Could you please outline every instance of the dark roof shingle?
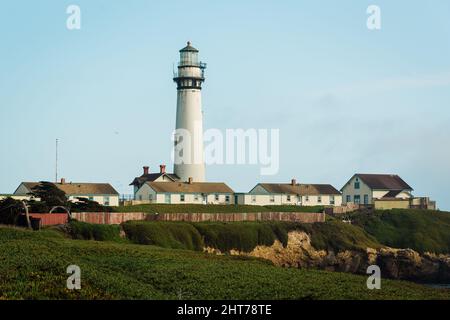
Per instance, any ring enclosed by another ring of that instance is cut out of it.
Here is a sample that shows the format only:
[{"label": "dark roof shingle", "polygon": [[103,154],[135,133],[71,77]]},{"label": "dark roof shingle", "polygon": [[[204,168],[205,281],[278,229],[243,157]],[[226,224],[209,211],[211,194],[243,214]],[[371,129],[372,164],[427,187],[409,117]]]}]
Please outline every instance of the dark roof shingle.
[{"label": "dark roof shingle", "polygon": [[392,174],[356,174],[360,179],[372,189],[387,190],[413,190],[400,176]]},{"label": "dark roof shingle", "polygon": [[340,192],[331,185],[329,184],[279,184],[265,183],[261,183],[260,186],[264,188],[267,192],[271,193],[286,194],[313,195],[340,195]]},{"label": "dark roof shingle", "polygon": [[[59,189],[63,191],[68,195],[118,195],[119,193],[108,183],[79,183],[72,182],[68,183],[63,183],[65,184],[57,183],[52,183]],[[24,182],[24,184],[29,191],[40,183],[38,182]]]},{"label": "dark roof shingle", "polygon": [[139,177],[137,177],[130,183],[130,187],[131,185],[135,185],[139,188],[144,184],[147,182],[153,182],[159,178],[164,175],[165,176],[174,181],[178,181],[179,179],[177,175],[169,173],[152,173],[150,174],[145,174]]},{"label": "dark roof shingle", "polygon": [[199,183],[194,182],[190,184],[186,182],[146,182],[151,188],[157,192],[166,193],[234,193],[234,191],[224,183],[219,183],[197,182]]}]

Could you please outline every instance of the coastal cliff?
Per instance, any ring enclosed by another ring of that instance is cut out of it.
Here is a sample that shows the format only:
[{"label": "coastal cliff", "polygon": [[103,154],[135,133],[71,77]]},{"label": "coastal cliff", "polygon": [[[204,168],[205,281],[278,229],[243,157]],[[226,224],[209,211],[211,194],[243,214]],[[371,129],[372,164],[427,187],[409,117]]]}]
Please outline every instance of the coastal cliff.
[{"label": "coastal cliff", "polygon": [[[269,260],[275,265],[281,267],[304,268],[313,268],[331,271],[346,272],[360,274],[366,274],[367,267],[371,265],[378,265],[382,271],[382,276],[386,278],[432,282],[450,282],[450,255],[426,253],[421,254],[411,249],[399,249],[387,247],[375,248],[366,248],[366,250],[317,250],[311,243],[311,238],[309,234],[303,231],[293,231],[288,233],[288,241],[286,247],[277,239],[272,246],[257,246],[250,252],[230,250],[229,254],[255,257]],[[206,247],[205,251],[211,253],[222,254],[217,248]]]}]

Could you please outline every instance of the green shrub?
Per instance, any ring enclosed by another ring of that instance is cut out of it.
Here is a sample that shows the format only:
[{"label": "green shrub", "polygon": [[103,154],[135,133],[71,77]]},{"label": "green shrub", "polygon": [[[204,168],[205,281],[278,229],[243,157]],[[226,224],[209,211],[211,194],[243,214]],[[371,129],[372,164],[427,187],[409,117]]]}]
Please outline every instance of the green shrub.
[{"label": "green shrub", "polygon": [[288,233],[290,230],[294,229],[297,224],[281,222],[233,222],[229,223],[219,222],[203,222],[199,223],[179,222],[145,221],[131,221],[123,224],[122,227],[128,237],[133,243],[155,245],[166,248],[185,249],[201,251],[205,246],[218,249],[223,252],[228,252],[232,249],[247,252],[251,251],[258,245],[270,246],[274,244],[275,240],[279,240],[283,245],[287,245]]},{"label": "green shrub", "polygon": [[381,246],[373,237],[369,235],[360,227],[346,224],[336,220],[323,223],[305,224],[290,222],[273,221],[255,222],[209,222],[191,223],[187,222],[131,221],[123,224],[123,228],[129,239],[134,243],[155,245],[166,248],[186,249],[199,251],[205,246],[217,249],[225,253],[234,250],[250,252],[257,246],[272,246],[276,239],[286,246],[288,242],[288,233],[295,230],[307,232],[310,236],[312,245],[317,249],[340,251],[345,250],[364,250],[368,247],[377,248]]},{"label": "green shrub", "polygon": [[285,245],[287,244],[287,237],[288,230],[287,225],[281,222],[234,222],[230,223],[216,222],[204,222],[202,223],[195,223],[194,226],[202,236],[206,246],[216,248],[223,252],[228,252],[233,249],[246,252],[250,252],[256,247],[262,245],[271,246],[277,239]]},{"label": "green shrub", "polygon": [[369,213],[360,213],[354,214],[352,218],[355,224],[361,227],[374,237],[381,243],[385,245],[397,248],[410,248],[419,252],[450,253],[450,213],[437,211],[423,210],[392,209],[394,210],[382,210]]},{"label": "green shrub", "polygon": [[313,247],[319,250],[332,250],[336,252],[346,250],[361,250],[365,251],[368,247],[373,248],[377,248],[381,247],[377,240],[367,233],[360,227],[344,223],[337,220],[329,221],[324,223],[304,224],[299,227],[311,236],[311,243]]},{"label": "green shrub", "polygon": [[191,224],[182,222],[163,222],[131,221],[123,224],[122,226],[128,238],[133,242],[139,244],[156,245],[164,248],[183,249],[200,251],[203,250],[203,242],[199,233]]},{"label": "green shrub", "polygon": [[120,241],[120,226],[114,225],[110,225],[92,224],[76,221],[71,221],[68,226],[68,231],[70,236],[74,239],[86,240],[107,241]]},{"label": "green shrub", "polygon": [[23,209],[22,204],[21,202],[8,197],[2,200],[0,200],[0,224],[13,225],[17,225],[18,221],[19,221],[19,217],[22,213]]}]

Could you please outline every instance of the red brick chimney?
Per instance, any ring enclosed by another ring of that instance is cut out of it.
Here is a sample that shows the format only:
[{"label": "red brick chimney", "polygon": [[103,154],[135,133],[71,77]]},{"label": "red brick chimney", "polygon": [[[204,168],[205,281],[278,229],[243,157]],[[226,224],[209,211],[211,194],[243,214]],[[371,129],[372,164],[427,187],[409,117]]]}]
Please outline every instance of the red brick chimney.
[{"label": "red brick chimney", "polygon": [[160,165],[160,172],[161,174],[165,174],[166,172],[166,165]]},{"label": "red brick chimney", "polygon": [[292,179],[291,181],[291,185],[294,186],[298,183],[297,182],[296,179]]},{"label": "red brick chimney", "polygon": [[149,166],[144,166],[143,169],[143,173],[144,175],[148,175],[149,173]]},{"label": "red brick chimney", "polygon": [[190,177],[188,179],[188,184],[193,184],[193,179],[194,178]]}]

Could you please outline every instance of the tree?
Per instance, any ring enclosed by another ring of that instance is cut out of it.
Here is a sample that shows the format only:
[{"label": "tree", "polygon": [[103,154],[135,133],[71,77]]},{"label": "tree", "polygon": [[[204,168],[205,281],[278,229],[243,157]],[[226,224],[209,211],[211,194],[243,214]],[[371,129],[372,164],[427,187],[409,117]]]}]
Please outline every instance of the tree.
[{"label": "tree", "polygon": [[19,218],[19,216],[23,214],[24,210],[24,208],[22,202],[20,201],[15,200],[11,198],[7,198],[0,201],[0,224],[15,225],[17,225]]},{"label": "tree", "polygon": [[65,192],[59,189],[54,183],[44,181],[33,187],[30,195],[36,198],[40,198],[40,201],[34,201],[30,202],[30,206],[32,207],[32,211],[37,212],[48,212],[54,207],[58,206],[67,207],[68,205],[68,201]]}]

